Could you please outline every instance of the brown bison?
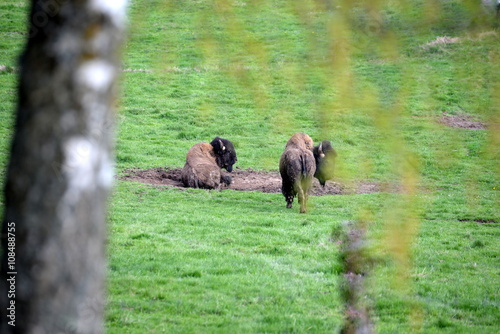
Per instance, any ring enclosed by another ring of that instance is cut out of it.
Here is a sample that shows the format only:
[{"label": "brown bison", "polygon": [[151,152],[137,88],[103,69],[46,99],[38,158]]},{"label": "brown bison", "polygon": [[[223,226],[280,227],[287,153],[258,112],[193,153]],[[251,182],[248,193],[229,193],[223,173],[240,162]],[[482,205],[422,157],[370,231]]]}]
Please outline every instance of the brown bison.
[{"label": "brown bison", "polygon": [[284,151],[280,159],[280,172],[282,179],[282,192],[287,203],[287,208],[291,208],[295,196],[298,195],[298,199],[300,206],[300,212],[304,214],[307,210],[307,204],[308,194],[316,168],[315,158],[313,154],[314,144],[312,139],[306,133],[296,133],[288,140]]},{"label": "brown bison", "polygon": [[215,189],[219,188],[221,183],[228,185],[232,182],[231,177],[222,175],[221,168],[225,168],[228,172],[232,172],[232,166],[237,162],[236,152],[232,143],[226,139],[217,137],[210,143],[200,143],[196,144],[187,152],[186,163],[182,170],[181,175],[184,186],[189,187],[196,188]]},{"label": "brown bison", "polygon": [[336,156],[337,156],[336,152],[333,148],[330,141],[324,140],[319,145],[314,147],[313,152],[315,158],[316,166],[316,170],[314,176],[318,179],[320,184],[324,187],[327,180],[333,179],[333,173],[335,161]]}]

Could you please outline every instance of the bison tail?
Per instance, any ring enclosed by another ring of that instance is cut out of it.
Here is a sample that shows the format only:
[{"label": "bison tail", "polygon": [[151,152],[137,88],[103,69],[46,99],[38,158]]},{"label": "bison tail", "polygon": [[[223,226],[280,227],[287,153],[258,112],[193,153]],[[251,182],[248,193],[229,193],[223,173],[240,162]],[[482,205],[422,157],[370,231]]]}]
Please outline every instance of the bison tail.
[{"label": "bison tail", "polygon": [[306,155],[301,154],[300,157],[301,175],[305,178],[309,176],[311,169],[311,167],[313,167],[312,169],[313,171],[315,167],[314,166],[310,166],[311,162],[311,159],[308,159]]},{"label": "bison tail", "polygon": [[307,174],[307,165],[303,155],[301,153],[300,157],[301,173],[304,178]]}]

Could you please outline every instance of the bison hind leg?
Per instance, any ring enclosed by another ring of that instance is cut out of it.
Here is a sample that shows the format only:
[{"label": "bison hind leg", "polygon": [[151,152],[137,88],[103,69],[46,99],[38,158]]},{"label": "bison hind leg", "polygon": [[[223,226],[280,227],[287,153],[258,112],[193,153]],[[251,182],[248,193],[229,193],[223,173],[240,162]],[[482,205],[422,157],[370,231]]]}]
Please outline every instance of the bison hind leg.
[{"label": "bison hind leg", "polygon": [[284,194],[286,202],[287,203],[286,208],[292,208],[293,202],[295,195],[293,192],[294,191],[290,191],[286,193],[284,193]]},{"label": "bison hind leg", "polygon": [[194,170],[187,163],[182,170],[181,174],[181,178],[183,183],[185,187],[197,188],[199,187],[197,179]]},{"label": "bison hind leg", "polygon": [[197,167],[192,167],[186,164],[182,171],[182,180],[185,186],[193,188],[215,189],[219,188],[221,176],[218,167],[214,167],[210,165],[204,164],[199,164],[195,166]]},{"label": "bison hind leg", "polygon": [[300,185],[296,185],[296,190],[298,194],[298,200],[300,204],[300,213],[306,213],[307,211],[307,206],[309,191],[312,182],[312,178],[311,176],[307,176],[300,180]]},{"label": "bison hind leg", "polygon": [[298,199],[300,206],[300,213],[306,213],[307,211],[307,193],[301,189],[300,189],[298,193]]},{"label": "bison hind leg", "polygon": [[292,208],[293,201],[295,196],[295,192],[292,186],[285,180],[287,179],[283,179],[282,186],[282,193],[285,198],[286,204],[287,202],[286,208]]}]

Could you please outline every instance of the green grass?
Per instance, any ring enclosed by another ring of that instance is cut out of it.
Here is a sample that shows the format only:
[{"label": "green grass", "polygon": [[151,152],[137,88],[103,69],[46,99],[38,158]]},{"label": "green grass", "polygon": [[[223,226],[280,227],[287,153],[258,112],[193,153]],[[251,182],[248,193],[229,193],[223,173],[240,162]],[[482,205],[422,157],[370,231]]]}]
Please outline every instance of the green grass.
[{"label": "green grass", "polygon": [[[196,142],[209,141],[218,135],[232,140],[238,153],[237,167],[276,171],[279,157],[288,138],[297,130],[310,134],[315,141],[330,139],[338,153],[337,181],[347,183],[363,180],[402,184],[412,190],[412,178],[416,178],[416,193],[311,197],[309,214],[299,215],[297,207],[287,211],[282,194],[228,191],[181,190],[117,180],[110,203],[108,247],[109,265],[106,328],[108,333],[336,333],[342,325],[338,231],[344,221],[360,218],[370,221],[368,227],[376,262],[367,293],[378,333],[405,333],[420,330],[425,333],[495,333],[500,329],[499,261],[500,213],[499,151],[492,143],[493,131],[448,128],[437,122],[442,113],[471,115],[490,124],[498,114],[498,64],[499,33],[488,18],[480,24],[477,16],[467,11],[465,1],[439,1],[442,10],[432,17],[425,16],[423,2],[417,0],[403,9],[391,1],[376,22],[364,11],[354,7],[345,20],[352,29],[344,36],[349,47],[346,67],[335,64],[342,33],[337,27],[338,9],[328,13],[316,2],[291,2],[277,0],[255,2],[235,1],[233,8],[207,1],[132,1],[129,34],[124,50],[122,88],[117,120],[116,167],[118,175],[128,168],[183,167],[187,150]],[[10,68],[0,73],[0,171],[3,182],[16,102],[17,58],[24,44],[26,4],[9,0],[0,5],[0,64]],[[389,246],[403,244],[408,234],[413,245],[403,247],[411,266],[406,273]],[[421,47],[441,36],[461,37],[458,43]]]},{"label": "green grass", "polygon": [[[334,331],[340,327],[340,304],[337,284],[338,266],[335,256],[338,247],[329,237],[333,222],[320,211],[334,212],[338,204],[327,201],[315,201],[315,214],[303,216],[285,209],[280,196],[229,191],[219,193],[194,190],[181,191],[121,182],[112,204],[110,249],[120,249],[119,253],[110,253],[110,290],[108,320],[109,332],[140,332],[147,328],[153,332],[290,332],[321,332]],[[341,208],[342,216],[337,212],[337,223],[348,217],[347,210]],[[126,211],[121,203],[128,203]],[[223,206],[232,210],[220,210]]]}]

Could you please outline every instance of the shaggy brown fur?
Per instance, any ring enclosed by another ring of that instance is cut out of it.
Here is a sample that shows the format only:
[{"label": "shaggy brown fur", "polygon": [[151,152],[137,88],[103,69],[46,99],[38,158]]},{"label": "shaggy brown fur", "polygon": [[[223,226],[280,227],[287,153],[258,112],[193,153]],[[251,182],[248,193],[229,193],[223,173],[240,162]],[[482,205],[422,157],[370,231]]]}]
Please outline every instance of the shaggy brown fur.
[{"label": "shaggy brown fur", "polygon": [[282,192],[287,203],[287,208],[291,208],[295,196],[298,195],[298,199],[300,206],[300,212],[304,214],[307,210],[307,203],[309,190],[311,186],[316,167],[315,159],[313,153],[314,144],[311,138],[306,133],[295,133],[289,140],[286,145],[285,150],[280,159],[280,172],[282,179]]},{"label": "shaggy brown fur", "polygon": [[234,147],[230,141],[217,137],[210,143],[200,143],[196,144],[187,152],[186,163],[181,173],[182,181],[186,187],[213,189],[219,188],[221,183],[231,184],[231,177],[222,175],[221,168],[224,168],[230,172],[232,171],[232,165],[237,161]]}]

